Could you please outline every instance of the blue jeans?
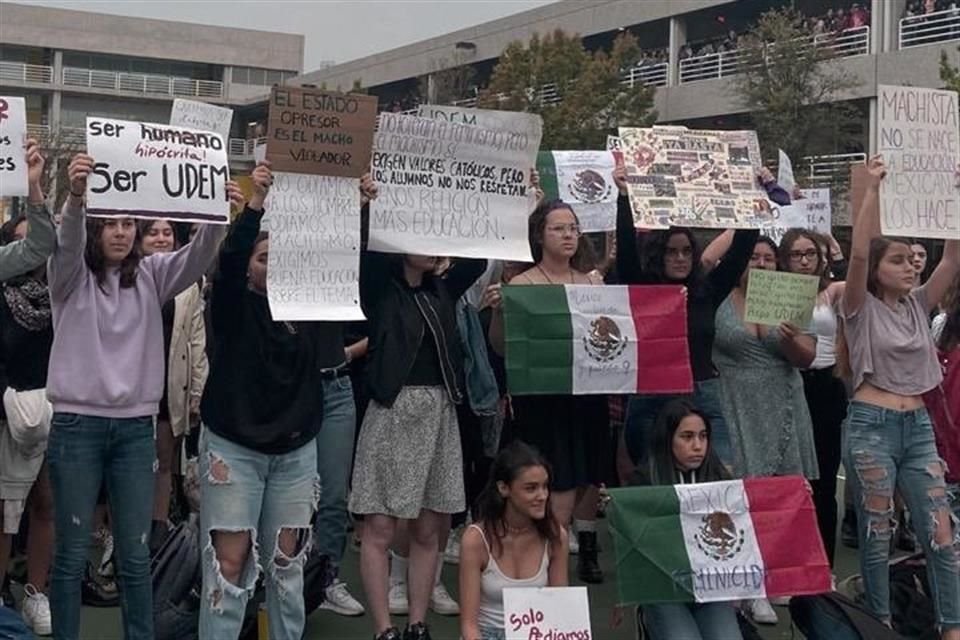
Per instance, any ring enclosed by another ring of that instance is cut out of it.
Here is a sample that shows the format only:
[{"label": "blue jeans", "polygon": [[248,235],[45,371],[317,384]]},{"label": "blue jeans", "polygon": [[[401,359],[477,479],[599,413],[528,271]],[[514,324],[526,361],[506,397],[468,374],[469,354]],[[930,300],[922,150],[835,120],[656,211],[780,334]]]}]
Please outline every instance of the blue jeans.
[{"label": "blue jeans", "polygon": [[661,395],[635,395],[630,397],[628,404],[624,430],[624,436],[631,460],[636,464],[645,458],[648,452],[649,442],[657,417],[665,405],[671,400],[683,397],[691,399],[694,405],[707,416],[711,425],[711,436],[710,445],[722,463],[729,467],[733,462],[732,446],[729,431],[724,417],[720,400],[721,392],[719,378],[714,378],[695,382],[693,396]]},{"label": "blue jeans", "polygon": [[700,604],[672,603],[668,604],[646,605],[642,607],[644,624],[650,640],[740,640],[742,637],[736,617],[736,610],[731,603],[717,602]]},{"label": "blue jeans", "polygon": [[47,455],[53,498],[56,538],[50,597],[54,638],[61,640],[76,640],[79,636],[81,604],[81,583],[86,567],[95,507],[102,482],[106,483],[113,532],[118,583],[120,590],[124,637],[128,640],[148,640],[153,638],[153,605],[148,542],[151,523],[154,485],[155,429],[152,417],[116,419],[56,412],[53,417]]},{"label": "blue jeans", "polygon": [[0,606],[0,640],[34,640],[34,634],[25,625],[20,614],[16,610],[4,606]]},{"label": "blue jeans", "polygon": [[505,640],[506,638],[505,632],[503,628],[480,627],[480,631],[481,635],[480,640]]},{"label": "blue jeans", "polygon": [[[879,617],[889,621],[889,542],[896,525],[894,518],[894,492],[898,489],[911,513],[918,540],[925,552],[929,580],[939,625],[944,629],[960,628],[960,575],[949,501],[946,490],[943,464],[937,452],[931,422],[925,409],[899,412],[852,400],[844,427],[844,464],[854,492],[859,532],[859,552],[867,605]],[[945,531],[936,532],[936,520],[946,520],[950,540],[944,540]]]},{"label": "blue jeans", "polygon": [[350,376],[343,376],[323,381],[323,420],[322,427],[316,439],[317,463],[321,489],[320,500],[314,527],[315,542],[318,553],[328,556],[333,570],[337,571],[345,551],[347,523],[347,494],[353,456],[354,437],[356,426],[356,409]]},{"label": "blue jeans", "polygon": [[[303,568],[310,545],[311,532],[310,523],[316,504],[317,480],[316,446],[312,441],[292,452],[275,455],[261,453],[234,443],[204,428],[200,443],[201,526],[203,587],[199,623],[200,639],[205,640],[230,640],[239,637],[247,604],[261,570],[265,572],[266,597],[270,640],[300,640],[305,624],[305,610],[303,594]],[[248,532],[253,542],[237,586],[223,578],[211,535],[215,531]],[[278,547],[281,529],[297,529],[299,539],[296,552],[291,558]],[[268,560],[263,564],[260,559],[261,551]]]}]

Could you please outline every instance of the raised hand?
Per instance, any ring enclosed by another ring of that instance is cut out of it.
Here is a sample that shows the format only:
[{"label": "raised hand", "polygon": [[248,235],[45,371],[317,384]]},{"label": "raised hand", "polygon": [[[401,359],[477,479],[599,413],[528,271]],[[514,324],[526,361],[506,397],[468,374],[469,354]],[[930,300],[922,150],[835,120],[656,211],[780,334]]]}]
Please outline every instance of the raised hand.
[{"label": "raised hand", "polygon": [[73,157],[68,167],[69,188],[71,196],[76,199],[82,199],[86,193],[88,176],[93,172],[94,164],[94,159],[87,154],[79,153]]},{"label": "raised hand", "polygon": [[271,163],[265,160],[258,163],[251,175],[254,193],[250,200],[249,206],[255,210],[261,210],[269,190],[273,183],[273,176],[270,168]]},{"label": "raised hand", "polygon": [[229,201],[230,201],[233,209],[242,209],[246,200],[245,196],[238,183],[230,179],[226,184],[226,194]]},{"label": "raised hand", "polygon": [[874,155],[867,161],[867,171],[870,178],[870,186],[877,188],[886,175],[887,170],[881,155]]},{"label": "raised hand", "polygon": [[615,183],[618,188],[621,195],[627,195],[628,191],[628,187],[626,177],[626,170],[622,161],[619,161],[616,166],[613,173],[613,178]]}]

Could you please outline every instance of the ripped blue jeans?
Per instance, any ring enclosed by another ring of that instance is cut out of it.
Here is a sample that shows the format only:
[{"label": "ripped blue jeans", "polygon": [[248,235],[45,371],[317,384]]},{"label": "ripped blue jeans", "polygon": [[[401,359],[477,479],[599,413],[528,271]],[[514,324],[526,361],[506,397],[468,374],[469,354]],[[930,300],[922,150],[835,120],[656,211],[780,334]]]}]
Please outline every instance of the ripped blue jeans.
[{"label": "ripped blue jeans", "polygon": [[852,400],[844,426],[844,465],[854,491],[854,501],[858,517],[859,553],[867,606],[882,619],[890,620],[889,570],[888,565],[890,539],[896,527],[894,504],[894,490],[899,490],[911,514],[918,540],[926,556],[929,582],[940,628],[944,630],[960,628],[960,571],[956,541],[956,521],[951,509],[944,477],[945,469],[936,449],[931,422],[926,410],[896,411]]},{"label": "ripped blue jeans", "polygon": [[[303,570],[311,540],[311,522],[318,496],[316,445],[313,441],[289,453],[274,455],[261,453],[234,443],[204,428],[200,443],[200,457],[202,574],[203,582],[199,628],[201,640],[231,640],[239,637],[247,604],[261,571],[265,574],[266,598],[270,640],[300,640],[305,624],[305,611],[303,594]],[[224,578],[213,542],[213,532],[248,532],[252,543],[236,584]],[[298,543],[293,553],[285,553],[278,544],[282,530],[292,530]]]}]

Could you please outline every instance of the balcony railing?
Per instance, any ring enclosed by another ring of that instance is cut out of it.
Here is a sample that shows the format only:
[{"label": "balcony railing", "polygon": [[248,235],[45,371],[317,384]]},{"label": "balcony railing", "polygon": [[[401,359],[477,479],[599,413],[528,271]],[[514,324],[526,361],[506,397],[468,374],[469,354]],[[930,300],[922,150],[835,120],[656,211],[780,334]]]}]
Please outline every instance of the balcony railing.
[{"label": "balcony railing", "polygon": [[259,144],[266,143],[266,138],[251,139],[237,138],[230,138],[228,141],[228,156],[234,159],[241,160],[253,160],[254,152],[254,148]]},{"label": "balcony railing", "polygon": [[847,154],[832,154],[805,158],[809,163],[808,183],[812,187],[827,187],[837,183],[846,183],[849,179],[849,167],[854,164],[863,164],[866,160],[866,153],[849,153]]},{"label": "balcony railing", "polygon": [[948,9],[942,11],[916,16],[905,17],[899,21],[899,49],[948,41],[960,40],[960,9]]},{"label": "balcony railing", "polygon": [[63,72],[63,85],[158,95],[219,98],[223,96],[223,84],[218,81],[204,80],[167,76],[64,67]]},{"label": "balcony railing", "polygon": [[[741,49],[721,52],[688,58],[680,61],[679,77],[681,83],[726,77],[739,72],[745,54]],[[836,32],[815,35],[810,38],[811,45],[831,50],[836,57],[850,57],[868,54],[870,47],[870,29],[868,25]]]},{"label": "balcony railing", "polygon": [[53,77],[53,70],[51,66],[27,64],[18,62],[0,61],[0,82],[5,81],[24,83],[51,84]]},{"label": "balcony railing", "polygon": [[637,84],[641,84],[651,86],[666,86],[668,74],[668,62],[653,64],[639,65],[632,68],[623,74],[621,83],[632,88]]}]

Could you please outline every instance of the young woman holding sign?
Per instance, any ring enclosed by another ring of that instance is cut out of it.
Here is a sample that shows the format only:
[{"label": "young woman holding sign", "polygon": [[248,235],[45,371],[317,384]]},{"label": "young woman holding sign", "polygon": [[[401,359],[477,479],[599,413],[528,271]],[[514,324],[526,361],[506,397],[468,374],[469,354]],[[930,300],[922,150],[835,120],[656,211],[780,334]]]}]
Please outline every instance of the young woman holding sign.
[{"label": "young woman holding sign", "polygon": [[[55,330],[46,391],[54,410],[47,458],[53,491],[56,538],[51,594],[54,636],[66,640],[78,639],[80,620],[80,586],[86,565],[94,508],[102,483],[106,484],[112,517],[125,638],[152,638],[152,592],[148,546],[153,500],[155,454],[153,417],[163,394],[163,352],[162,305],[201,279],[226,229],[220,226],[204,226],[191,244],[176,252],[142,257],[133,218],[87,219],[83,198],[95,163],[92,157],[78,153],[68,167],[70,195],[65,204],[56,248],[47,267]],[[244,198],[237,184],[228,181],[226,194],[235,204]]]},{"label": "young woman holding sign", "polygon": [[52,220],[44,201],[44,195],[40,184],[45,163],[37,141],[31,138],[26,141],[25,160],[28,166],[28,193],[26,211],[28,226],[27,235],[23,238],[0,247],[0,282],[27,272],[43,264],[54,250],[56,237]]},{"label": "young woman holding sign", "polygon": [[[150,544],[152,550],[157,549],[166,537],[172,486],[172,469],[184,435],[189,432],[193,418],[199,415],[199,405],[209,368],[206,352],[206,331],[202,296],[199,284],[188,288],[162,305],[164,348],[165,385],[157,417],[156,443],[158,464],[154,496],[153,521]],[[146,220],[139,223],[141,250],[144,256],[172,252],[180,247],[173,226],[169,220]]]},{"label": "young woman holding sign", "polygon": [[[519,396],[511,397],[518,437],[543,453],[552,466],[552,505],[553,515],[562,526],[568,527],[575,518],[579,550],[577,571],[580,579],[589,583],[601,583],[604,576],[599,566],[596,521],[598,498],[596,488],[605,481],[603,474],[608,467],[610,448],[607,440],[609,417],[607,395],[549,395]],[[556,200],[541,203],[529,217],[529,240],[536,265],[511,279],[510,285],[603,285],[602,277],[594,272],[589,242],[580,230],[579,220],[569,204]],[[503,317],[499,289],[490,304],[495,309],[489,331],[491,344],[498,353],[504,354]]]},{"label": "young woman holding sign", "polygon": [[890,622],[890,603],[888,561],[890,539],[894,529],[894,491],[898,489],[911,513],[918,540],[925,553],[929,579],[941,636],[945,640],[960,640],[960,573],[956,545],[957,534],[947,496],[944,465],[937,451],[933,429],[922,396],[941,383],[942,375],[927,319],[960,271],[960,240],[947,240],[941,261],[924,285],[916,287],[909,240],[879,237],[879,189],[887,171],[881,158],[875,155],[868,163],[869,186],[854,225],[850,263],[841,306],[847,350],[854,392],[845,425],[843,451],[844,465],[853,484],[859,527],[859,552],[868,608],[884,620]]},{"label": "young woman holding sign", "polygon": [[834,559],[837,523],[837,476],[841,455],[841,425],[846,416],[847,394],[842,380],[835,375],[837,324],[837,306],[845,285],[830,279],[830,267],[822,250],[827,243],[824,237],[806,229],[795,228],[786,231],[779,247],[778,259],[780,270],[820,277],[819,290],[810,330],[816,336],[816,350],[813,362],[801,371],[806,399],[812,423],[819,478],[811,481],[819,528],[831,567]]},{"label": "young woman holding sign", "polygon": [[[451,515],[465,510],[462,456],[455,404],[463,402],[465,393],[462,351],[456,322],[455,303],[484,272],[487,262],[481,259],[454,259],[441,276],[437,268],[444,260],[435,256],[385,254],[364,250],[361,259],[360,295],[369,324],[369,348],[366,376],[371,399],[364,416],[357,446],[349,511],[365,515],[361,551],[361,572],[378,640],[401,640],[400,631],[391,624],[388,600],[388,552],[400,519],[409,520],[409,623],[402,640],[430,640],[425,617],[436,578],[440,530],[449,526]],[[376,186],[366,175],[360,182],[366,200],[376,196]],[[362,229],[365,238],[369,230],[368,215],[365,210]]]},{"label": "young woman holding sign", "polygon": [[503,590],[509,588],[563,587],[568,585],[568,541],[566,532],[553,516],[550,503],[550,468],[545,458],[533,448],[521,442],[514,442],[498,454],[491,469],[489,479],[478,500],[478,522],[469,526],[463,534],[460,561],[461,637],[465,640],[505,640]]}]

